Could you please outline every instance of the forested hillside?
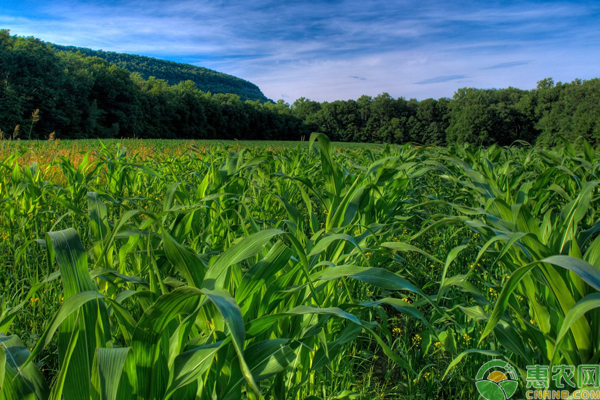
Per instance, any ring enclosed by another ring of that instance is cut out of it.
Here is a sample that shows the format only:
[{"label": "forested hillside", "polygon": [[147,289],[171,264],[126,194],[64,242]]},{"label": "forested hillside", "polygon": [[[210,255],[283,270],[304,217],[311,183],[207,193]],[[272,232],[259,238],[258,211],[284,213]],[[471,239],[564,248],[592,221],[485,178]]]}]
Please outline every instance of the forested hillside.
[{"label": "forested hillside", "polygon": [[[519,140],[543,146],[554,146],[562,137],[577,145],[584,139],[595,146],[600,145],[600,79],[576,80],[570,83],[556,83],[550,78],[541,80],[534,90],[461,88],[457,90],[452,98],[418,100],[392,97],[386,92],[375,97],[363,96],[356,100],[343,100],[319,103],[302,97],[290,105],[279,99],[277,103],[245,100],[236,94],[210,94],[200,90],[194,81],[188,80],[172,85],[178,70],[163,79],[131,72],[99,57],[88,57],[83,52],[56,51],[51,45],[36,39],[12,36],[5,30],[0,32],[0,127],[3,137],[45,139],[53,132],[57,138],[106,138],[129,137],[150,138],[299,140],[314,131],[325,133],[334,141],[393,143],[414,142],[435,145],[467,142],[486,146],[495,143],[507,146]],[[151,71],[162,64],[153,62],[145,71]],[[125,55],[105,53],[124,58],[117,62],[128,63]]]},{"label": "forested hillside", "polygon": [[268,100],[255,84],[236,77],[201,67],[143,56],[96,50],[71,46],[52,45],[57,51],[80,53],[85,56],[101,58],[133,73],[137,72],[144,80],[153,77],[167,81],[171,86],[187,80],[193,81],[199,90],[212,93],[229,93],[238,95],[243,100],[257,100],[264,102]]},{"label": "forested hillside", "polygon": [[45,139],[52,133],[60,139],[130,137],[147,138],[196,138],[293,140],[307,128],[287,110],[282,110],[282,104],[256,101],[243,101],[235,94],[208,94],[200,90],[189,80],[171,86],[166,81],[152,77],[145,79],[138,73],[132,74],[128,71],[97,57],[88,57],[80,53],[56,52],[50,45],[37,39],[12,36],[7,30],[0,30],[0,129],[4,138]]}]

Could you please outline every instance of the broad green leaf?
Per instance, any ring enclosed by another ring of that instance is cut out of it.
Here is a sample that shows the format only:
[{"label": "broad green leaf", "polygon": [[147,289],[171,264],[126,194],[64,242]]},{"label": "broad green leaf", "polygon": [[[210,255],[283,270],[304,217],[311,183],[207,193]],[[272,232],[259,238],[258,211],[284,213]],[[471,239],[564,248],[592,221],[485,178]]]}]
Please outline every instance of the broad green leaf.
[{"label": "broad green leaf", "polygon": [[414,246],[405,243],[397,242],[386,242],[381,244],[381,247],[387,248],[393,250],[404,252],[413,251],[411,252],[416,252],[423,255],[431,260],[440,264],[444,264],[443,262],[435,257],[424,251]]},{"label": "broad green leaf", "polygon": [[7,400],[25,399],[36,400],[46,400],[49,395],[49,389],[42,375],[35,365],[26,362],[29,355],[29,351],[20,339],[16,335],[6,336],[0,334],[0,400]]},{"label": "broad green leaf", "polygon": [[130,348],[97,348],[92,378],[92,399],[97,400],[125,400],[125,397],[117,397],[120,385],[120,383],[126,375],[124,371],[126,360],[130,352]]},{"label": "broad green leaf", "polygon": [[341,265],[343,266],[330,267],[321,272],[316,274],[319,280],[327,281],[347,277],[365,282],[378,287],[389,290],[407,290],[418,294],[422,294],[421,290],[408,281],[389,271],[381,268],[371,267],[362,267],[351,265]]},{"label": "broad green leaf", "polygon": [[[110,332],[106,308],[102,300],[98,297],[96,304],[83,304],[77,315],[66,318],[60,327],[59,340],[59,360],[62,369],[68,369],[65,374],[64,397],[90,398],[91,394],[90,382],[95,348],[100,347],[105,347],[110,340]],[[64,295],[66,300],[79,293],[98,290],[91,279],[87,266],[87,254],[76,231],[71,229],[47,233],[46,237],[47,247],[50,259],[56,259],[60,268],[64,289]],[[67,350],[73,337],[73,330],[78,330],[78,342],[72,350]],[[67,351],[72,351],[73,355],[67,367],[64,362]],[[96,334],[99,328],[100,335]]]},{"label": "broad green leaf", "polygon": [[[565,336],[574,323],[588,312],[592,310],[600,307],[600,293],[592,293],[580,300],[566,315],[556,337],[556,342],[555,355],[560,346],[562,341]],[[552,359],[554,359],[553,355]]]},{"label": "broad green leaf", "polygon": [[239,242],[228,248],[208,270],[203,280],[202,287],[210,290],[223,289],[225,284],[224,280],[227,269],[231,266],[257,254],[273,237],[285,233],[278,229],[270,229],[256,233],[244,238]]},{"label": "broad green leaf", "polygon": [[180,244],[163,228],[161,228],[164,245],[165,253],[169,261],[186,280],[190,286],[201,287],[206,273],[206,268],[200,259],[197,254],[187,249]]},{"label": "broad green leaf", "polygon": [[171,382],[165,396],[165,400],[170,398],[176,390],[189,384],[195,380],[199,379],[210,367],[216,352],[220,349],[224,342],[220,341],[215,343],[204,345],[182,353],[177,356],[173,366]]}]

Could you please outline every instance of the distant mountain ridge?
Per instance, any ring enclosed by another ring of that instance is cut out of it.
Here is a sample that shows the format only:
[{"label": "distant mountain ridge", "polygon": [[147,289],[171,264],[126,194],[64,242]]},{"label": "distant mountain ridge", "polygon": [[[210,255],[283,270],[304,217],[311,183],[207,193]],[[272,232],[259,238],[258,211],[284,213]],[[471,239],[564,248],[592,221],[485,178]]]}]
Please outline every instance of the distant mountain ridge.
[{"label": "distant mountain ridge", "polygon": [[190,80],[194,82],[199,90],[214,93],[231,93],[240,96],[241,100],[258,100],[262,102],[270,101],[255,84],[237,77],[205,68],[182,63],[163,60],[151,57],[89,49],[73,46],[52,45],[57,51],[80,53],[86,56],[101,58],[110,63],[134,73],[139,73],[146,81],[150,76],[167,81],[171,86],[183,81]]}]

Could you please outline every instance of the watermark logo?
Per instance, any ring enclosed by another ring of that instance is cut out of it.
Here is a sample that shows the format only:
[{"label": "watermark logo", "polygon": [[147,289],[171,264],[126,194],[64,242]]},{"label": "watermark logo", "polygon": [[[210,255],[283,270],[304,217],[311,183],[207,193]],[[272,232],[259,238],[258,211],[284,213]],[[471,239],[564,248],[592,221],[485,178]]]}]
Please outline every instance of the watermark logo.
[{"label": "watermark logo", "polygon": [[549,365],[527,365],[526,391],[524,396],[528,399],[600,399],[600,365],[596,364],[583,364],[576,367],[572,365],[565,365],[563,364],[550,366]]},{"label": "watermark logo", "polygon": [[516,392],[518,385],[518,377],[514,368],[506,362],[501,360],[492,360],[482,365],[476,376],[476,386],[481,396],[487,400],[506,400],[511,398]]}]

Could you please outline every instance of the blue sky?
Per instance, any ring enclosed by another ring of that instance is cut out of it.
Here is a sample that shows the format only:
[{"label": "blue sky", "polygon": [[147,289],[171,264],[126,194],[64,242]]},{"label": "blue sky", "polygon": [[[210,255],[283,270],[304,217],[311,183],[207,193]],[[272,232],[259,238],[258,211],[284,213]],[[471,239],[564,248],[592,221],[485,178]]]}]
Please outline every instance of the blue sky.
[{"label": "blue sky", "polygon": [[256,83],[268,97],[292,102],[301,96],[320,101],[355,98],[363,94],[374,96],[383,92],[407,98],[450,97],[460,87],[496,88],[512,86],[527,89],[535,87],[537,81],[547,77],[560,81],[600,77],[600,1],[496,1],[362,0],[294,1],[248,0],[244,1],[156,0],[93,1],[89,0],[0,0],[0,28],[10,29],[13,34],[37,37],[54,43],[151,56],[198,65],[235,75]]}]

